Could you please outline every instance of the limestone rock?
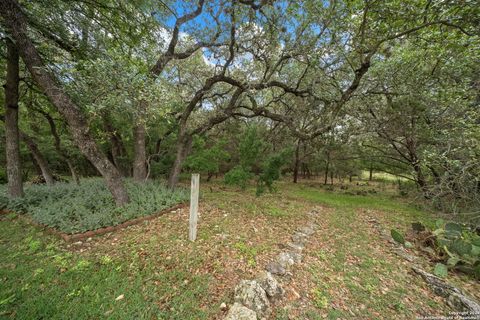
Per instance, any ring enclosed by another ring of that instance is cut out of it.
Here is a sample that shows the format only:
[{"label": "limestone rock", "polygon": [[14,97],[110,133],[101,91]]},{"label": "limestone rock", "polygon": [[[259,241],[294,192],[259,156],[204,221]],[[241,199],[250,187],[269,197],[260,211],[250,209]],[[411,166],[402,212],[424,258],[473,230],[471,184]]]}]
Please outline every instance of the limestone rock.
[{"label": "limestone rock", "polygon": [[308,226],[307,226],[300,228],[298,231],[306,235],[307,236],[308,236],[312,235],[315,231],[312,227]]},{"label": "limestone rock", "polygon": [[292,258],[292,253],[288,252],[282,252],[278,255],[277,260],[277,262],[282,266],[285,268],[287,268],[292,265],[295,264],[295,261],[293,257]]},{"label": "limestone rock", "polygon": [[299,232],[297,232],[292,235],[292,240],[294,243],[298,243],[302,244],[306,241],[307,237],[308,236],[303,233]]},{"label": "limestone rock", "polygon": [[289,252],[290,257],[292,258],[295,263],[300,263],[302,260],[302,254],[297,252]]},{"label": "limestone rock", "polygon": [[318,211],[314,209],[314,210],[309,211],[311,212],[306,213],[311,216],[315,216],[318,215],[319,212]]},{"label": "limestone rock", "polygon": [[398,247],[393,249],[393,251],[399,256],[405,259],[410,262],[414,262],[416,260],[416,256],[408,254],[408,252],[402,247]]},{"label": "limestone rock", "polygon": [[318,229],[319,226],[316,222],[312,221],[308,224],[308,227],[314,230],[314,231]]},{"label": "limestone rock", "polygon": [[427,272],[415,266],[412,266],[412,270],[416,273],[420,275],[430,286],[436,294],[443,297],[447,299],[447,303],[453,308],[459,311],[466,311],[470,313],[475,315],[480,314],[480,304],[472,298],[464,294],[461,290],[454,286],[447,283],[443,280],[434,275]]},{"label": "limestone rock", "polygon": [[285,246],[292,251],[299,253],[301,253],[305,246],[301,243],[289,243]]},{"label": "limestone rock", "polygon": [[225,316],[225,320],[257,320],[257,316],[256,312],[244,306],[239,303],[234,303],[234,304],[230,309],[226,317]]},{"label": "limestone rock", "polygon": [[265,291],[268,297],[272,299],[277,299],[281,297],[284,293],[283,289],[276,279],[274,278],[270,272],[263,272],[259,277],[257,281],[260,285]]},{"label": "limestone rock", "polygon": [[266,270],[272,274],[283,275],[287,274],[286,273],[286,268],[281,265],[277,262],[271,262],[267,264],[266,269]]},{"label": "limestone rock", "polygon": [[242,280],[239,284],[235,289],[235,301],[256,312],[257,316],[264,317],[270,313],[270,304],[265,291],[256,280]]}]

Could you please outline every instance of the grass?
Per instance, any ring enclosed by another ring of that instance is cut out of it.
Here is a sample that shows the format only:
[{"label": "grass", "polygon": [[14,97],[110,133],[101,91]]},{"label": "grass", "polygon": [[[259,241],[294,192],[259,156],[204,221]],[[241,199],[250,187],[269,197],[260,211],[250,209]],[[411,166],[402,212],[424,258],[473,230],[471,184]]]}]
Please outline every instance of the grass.
[{"label": "grass", "polygon": [[[320,189],[311,185],[303,185],[288,185],[289,194],[323,206],[320,219],[321,231],[308,248],[305,264],[296,280],[304,285],[296,291],[309,292],[309,302],[308,307],[289,308],[294,317],[311,319],[380,318],[410,319],[420,315],[445,315],[450,311],[443,300],[433,294],[421,280],[411,275],[408,263],[391,253],[388,243],[383,242],[368,220],[375,217],[386,230],[392,227],[403,229],[409,228],[411,222],[420,221],[428,224],[434,221],[433,215],[420,209],[391,193],[353,195]],[[456,275],[452,282],[476,292],[479,286],[472,279],[460,281]],[[431,271],[432,265],[425,261],[424,268]]]},{"label": "grass", "polygon": [[[202,196],[198,237],[196,243],[187,240],[188,209],[182,209],[176,214],[169,214],[135,226],[76,245],[68,245],[47,234],[41,229],[28,224],[24,219],[17,219],[14,214],[0,216],[0,305],[0,318],[13,319],[96,319],[100,318],[119,319],[211,319],[218,315],[221,302],[229,302],[234,286],[246,275],[255,274],[264,267],[267,260],[277,253],[276,241],[286,241],[291,230],[299,225],[305,212],[302,204],[276,200],[276,195],[268,195],[264,198],[258,198],[246,192],[240,198],[234,189],[209,191],[207,185]],[[289,210],[287,215],[280,210]]]},{"label": "grass", "polygon": [[[404,260],[392,254],[368,222],[366,217],[374,217],[387,227],[406,228],[411,221],[432,219],[429,214],[395,197],[390,192],[357,196],[323,190],[309,183],[295,185],[284,182],[279,183],[278,193],[256,197],[254,187],[242,191],[213,182],[202,184],[199,227],[197,241],[193,243],[187,239],[188,208],[132,227],[79,244],[67,245],[13,215],[0,215],[0,318],[11,319],[202,319],[222,318],[224,314],[219,307],[222,302],[231,303],[234,287],[241,279],[252,278],[281,251],[278,244],[288,242],[291,234],[306,222],[306,213],[314,206],[321,206],[320,229],[305,249],[304,262],[297,267],[287,288],[294,288],[306,299],[281,301],[276,307],[275,319],[302,318],[312,319],[363,318],[411,318],[429,313],[444,314],[448,309],[443,300],[434,296],[421,280],[410,274]],[[479,287],[463,279],[458,283],[468,284],[473,291]]]},{"label": "grass", "polygon": [[384,192],[382,193],[355,195],[319,189],[319,188],[304,186],[300,186],[292,189],[294,195],[315,203],[317,203],[337,209],[350,210],[361,209],[378,210],[393,214],[389,217],[392,221],[400,223],[405,222],[407,219],[409,222],[420,221],[428,225],[434,223],[434,217],[425,211],[422,207],[406,202],[406,200],[394,194]]},{"label": "grass", "polygon": [[[146,267],[137,252],[133,249],[121,258],[105,254],[98,256],[84,256],[77,253],[64,250],[61,243],[34,228],[25,226],[21,220],[7,219],[0,223],[0,232],[9,237],[2,237],[0,245],[1,249],[1,260],[0,277],[2,284],[0,291],[0,317],[22,319],[95,319],[107,317],[111,319],[146,319],[154,317],[174,319],[208,319],[207,314],[200,309],[201,298],[208,286],[209,276],[191,276],[187,266],[177,265],[174,269],[155,272],[150,266]],[[159,297],[169,297],[174,294],[162,307],[155,303]],[[189,279],[188,284],[183,283],[184,279]],[[155,264],[151,260],[148,265]],[[115,300],[123,295],[123,299]],[[155,283],[163,284],[158,287]],[[174,308],[181,304],[181,308]]]},{"label": "grass", "polygon": [[[374,171],[372,176],[373,180],[378,181],[395,183],[399,181],[397,180],[404,181],[409,181],[409,180],[403,177],[397,176],[384,172],[376,172]],[[360,177],[361,179],[368,180],[369,178],[369,171],[365,170],[361,172]]]}]

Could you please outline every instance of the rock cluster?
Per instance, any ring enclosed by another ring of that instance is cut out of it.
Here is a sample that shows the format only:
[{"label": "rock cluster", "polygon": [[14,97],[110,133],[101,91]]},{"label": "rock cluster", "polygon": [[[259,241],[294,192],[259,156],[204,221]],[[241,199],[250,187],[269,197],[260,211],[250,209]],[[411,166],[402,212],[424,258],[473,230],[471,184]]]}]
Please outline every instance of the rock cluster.
[{"label": "rock cluster", "polygon": [[308,239],[315,231],[318,226],[314,220],[319,211],[313,210],[307,214],[312,218],[309,224],[297,230],[291,237],[292,241],[284,246],[285,250],[280,253],[275,260],[267,264],[266,271],[261,273],[255,280],[243,280],[235,287],[235,294],[234,303],[231,307],[225,319],[228,320],[253,320],[266,318],[271,312],[271,304],[282,297],[285,291],[275,276],[283,276],[289,274],[292,267],[302,261],[302,252]]}]

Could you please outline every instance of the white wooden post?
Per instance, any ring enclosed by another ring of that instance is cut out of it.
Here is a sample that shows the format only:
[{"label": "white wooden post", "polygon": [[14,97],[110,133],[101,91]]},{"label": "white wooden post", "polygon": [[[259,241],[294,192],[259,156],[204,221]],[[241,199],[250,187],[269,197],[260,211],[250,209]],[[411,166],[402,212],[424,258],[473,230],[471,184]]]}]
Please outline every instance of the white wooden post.
[{"label": "white wooden post", "polygon": [[200,178],[199,174],[192,174],[191,183],[191,189],[190,206],[189,229],[189,241],[195,241],[197,232],[198,210],[199,187]]}]

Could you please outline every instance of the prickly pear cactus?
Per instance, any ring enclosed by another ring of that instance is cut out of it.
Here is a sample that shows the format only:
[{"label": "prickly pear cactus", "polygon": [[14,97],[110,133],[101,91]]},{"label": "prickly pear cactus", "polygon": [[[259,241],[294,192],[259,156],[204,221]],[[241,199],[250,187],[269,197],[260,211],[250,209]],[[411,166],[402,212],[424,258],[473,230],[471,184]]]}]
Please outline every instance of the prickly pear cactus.
[{"label": "prickly pear cactus", "polygon": [[398,243],[403,244],[401,245],[405,244],[405,239],[403,235],[398,231],[394,229],[391,229],[391,235],[394,240]]}]

